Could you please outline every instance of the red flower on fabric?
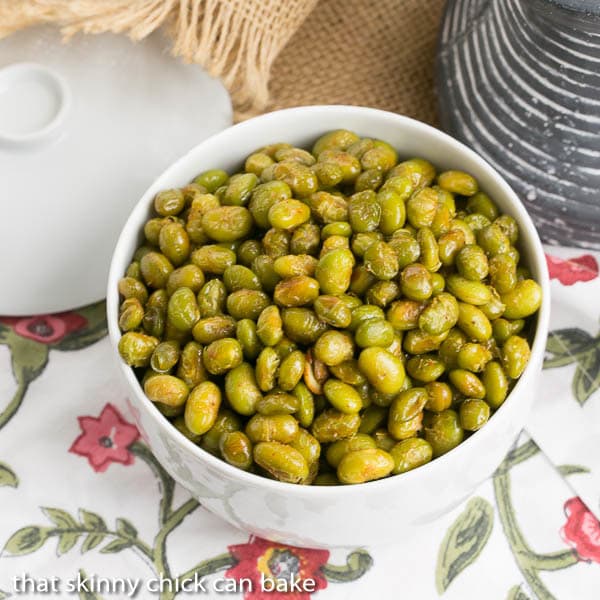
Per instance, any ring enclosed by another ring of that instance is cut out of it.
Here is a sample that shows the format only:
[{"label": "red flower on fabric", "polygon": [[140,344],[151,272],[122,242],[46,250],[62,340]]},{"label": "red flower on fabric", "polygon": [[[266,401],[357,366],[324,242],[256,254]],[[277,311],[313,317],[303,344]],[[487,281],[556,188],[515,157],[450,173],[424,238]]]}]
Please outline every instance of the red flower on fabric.
[{"label": "red flower on fabric", "polygon": [[586,282],[594,279],[598,277],[599,269],[598,263],[594,256],[587,254],[579,257],[568,259],[564,259],[546,254],[546,259],[551,279],[557,279],[564,285],[572,285],[578,282]]},{"label": "red flower on fabric", "polygon": [[97,472],[104,472],[112,462],[128,465],[133,463],[134,457],[129,448],[139,437],[139,432],[136,426],[126,421],[119,412],[112,404],[107,403],[98,418],[87,416],[78,417],[79,422],[82,432],[69,449],[70,452],[86,457],[93,469]]},{"label": "red flower on fabric", "polygon": [[0,317],[0,322],[12,327],[16,334],[35,341],[46,344],[52,344],[60,341],[67,335],[84,327],[87,325],[87,320],[79,314],[72,312],[65,312],[52,315],[42,315],[30,317]]},{"label": "red flower on fabric", "polygon": [[[244,586],[244,600],[310,600],[312,594],[303,587],[300,591],[291,587],[290,582],[294,581],[301,586],[305,580],[314,580],[314,591],[327,588],[327,581],[320,569],[329,560],[329,551],[325,550],[300,548],[271,542],[251,535],[248,543],[229,546],[229,550],[238,563],[226,572],[226,577],[240,581],[243,577],[253,582],[251,590]],[[282,591],[284,583],[288,585],[288,591]],[[269,586],[274,591],[268,591]]]},{"label": "red flower on fabric", "polygon": [[574,549],[580,560],[584,561],[600,563],[600,523],[596,517],[592,514],[577,496],[568,500],[564,506],[565,513],[567,517],[567,521],[561,530],[561,535],[566,543]]}]

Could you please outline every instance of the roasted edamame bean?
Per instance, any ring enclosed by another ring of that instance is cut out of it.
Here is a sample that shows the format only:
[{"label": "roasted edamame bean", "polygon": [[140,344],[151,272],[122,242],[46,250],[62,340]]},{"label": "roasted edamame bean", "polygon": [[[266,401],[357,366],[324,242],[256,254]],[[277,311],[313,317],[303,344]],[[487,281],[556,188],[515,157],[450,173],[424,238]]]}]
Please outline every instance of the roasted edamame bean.
[{"label": "roasted edamame bean", "polygon": [[326,365],[330,366],[334,366],[352,358],[354,349],[354,344],[351,336],[346,333],[335,330],[331,330],[325,332],[319,337],[314,346],[314,354],[315,358],[321,361]]},{"label": "roasted edamame bean", "polygon": [[253,454],[254,461],[278,480],[290,483],[300,483],[308,477],[309,473],[309,468],[305,458],[299,451],[288,445],[276,442],[260,442],[254,447]]},{"label": "roasted edamame bean", "polygon": [[181,406],[185,403],[189,393],[189,388],[184,382],[175,376],[164,374],[158,374],[147,379],[144,385],[144,391],[151,401],[173,407],[177,407]]},{"label": "roasted edamame bean", "polygon": [[166,374],[170,372],[173,367],[178,363],[180,356],[179,344],[175,341],[165,341],[158,344],[153,353],[150,362],[151,369],[160,374]]},{"label": "roasted edamame bean", "polygon": [[208,375],[204,367],[202,359],[202,346],[194,341],[190,341],[184,347],[180,354],[176,373],[177,377],[181,379],[191,388],[208,379]]},{"label": "roasted edamame bean", "polygon": [[235,467],[245,470],[249,469],[252,464],[253,459],[252,448],[252,444],[246,434],[240,431],[235,431],[231,432],[224,432],[219,439],[219,449],[224,460]]},{"label": "roasted edamame bean", "polygon": [[203,353],[203,359],[204,365],[208,372],[214,375],[221,375],[241,364],[243,357],[242,349],[240,344],[235,338],[225,337],[209,344],[205,349]]},{"label": "roasted edamame bean", "polygon": [[125,332],[137,329],[142,323],[145,315],[143,306],[137,298],[132,297],[124,300],[120,308],[119,325],[120,329]]},{"label": "roasted edamame bean", "polygon": [[427,306],[420,313],[418,319],[418,326],[425,332],[434,335],[438,335],[451,329],[457,323],[459,316],[459,307],[456,298],[449,293],[441,292],[431,300]]},{"label": "roasted edamame bean", "polygon": [[339,440],[329,445],[326,452],[326,459],[330,466],[337,469],[342,459],[347,453],[368,448],[376,448],[376,442],[371,436],[363,433],[358,433],[352,437],[343,440]]},{"label": "roasted edamame bean", "polygon": [[431,445],[433,457],[437,457],[449,451],[461,443],[464,438],[464,431],[461,426],[458,414],[454,410],[448,409],[439,413],[433,414],[425,428],[424,433],[425,440]]},{"label": "roasted edamame bean", "polygon": [[401,441],[391,448],[389,452],[394,461],[393,474],[403,473],[414,469],[428,462],[432,459],[433,450],[429,442],[421,438],[409,438]]},{"label": "roasted edamame bean", "polygon": [[221,409],[218,414],[214,425],[201,437],[200,446],[210,453],[216,454],[219,450],[219,443],[222,435],[228,432],[239,431],[242,426],[240,417],[235,413],[228,409]]},{"label": "roasted edamame bean", "polygon": [[253,443],[277,441],[277,442],[286,443],[292,442],[298,434],[298,423],[291,415],[285,414],[265,415],[255,414],[248,422],[246,426],[246,434]]},{"label": "roasted edamame bean", "polygon": [[201,383],[192,390],[186,401],[184,417],[187,428],[193,433],[197,435],[201,435],[207,432],[215,424],[221,402],[221,392],[219,387],[211,381],[206,381]]},{"label": "roasted edamame bean", "polygon": [[460,416],[460,422],[463,429],[467,431],[475,431],[479,429],[488,421],[490,413],[490,407],[486,402],[480,399],[466,399],[461,403],[459,412]]},{"label": "roasted edamame bean", "polygon": [[502,347],[502,362],[507,375],[512,379],[516,379],[521,376],[530,358],[530,348],[526,339],[517,335],[513,335],[508,338]]},{"label": "roasted edamame bean", "polygon": [[311,430],[313,435],[319,442],[323,443],[334,442],[338,440],[351,437],[357,433],[360,422],[360,417],[357,413],[349,414],[332,409],[328,409],[318,415],[313,422]]},{"label": "roasted edamame bean", "polygon": [[415,387],[400,393],[391,404],[388,419],[388,430],[395,439],[401,440],[412,436],[416,430],[420,428],[422,416],[422,412],[428,399],[426,389]]},{"label": "roasted edamame bean", "polygon": [[485,399],[492,409],[497,409],[504,401],[508,392],[508,380],[500,363],[495,361],[491,361],[485,366],[482,378],[485,388]]},{"label": "roasted edamame bean", "polygon": [[260,400],[255,405],[255,410],[262,415],[269,416],[279,414],[292,414],[298,411],[299,406],[299,402],[297,397],[282,391],[277,391],[275,390],[258,399]]},{"label": "roasted edamame bean", "polygon": [[479,378],[471,372],[464,369],[455,369],[449,372],[449,377],[450,381],[459,392],[465,396],[480,399],[485,396],[485,387]]},{"label": "roasted edamame bean", "polygon": [[438,175],[438,183],[440,187],[450,192],[466,196],[471,196],[478,192],[478,184],[474,177],[464,172],[456,170],[449,170]]},{"label": "roasted edamame bean", "polygon": [[512,290],[500,296],[506,307],[503,316],[507,319],[522,319],[532,315],[539,309],[542,300],[541,289],[538,283],[531,279],[525,279],[516,283]]},{"label": "roasted edamame bean", "polygon": [[383,393],[391,394],[398,393],[402,388],[405,377],[405,370],[402,361],[397,357],[385,349],[377,347],[365,348],[360,354],[358,361],[359,367],[370,383],[375,389]]},{"label": "roasted edamame bean", "polygon": [[362,407],[362,401],[360,396],[353,386],[336,379],[330,378],[325,383],[323,387],[324,395],[332,406],[341,412],[349,414],[357,414]]},{"label": "roasted edamame bean", "polygon": [[255,413],[258,404],[262,399],[262,393],[258,386],[254,370],[250,364],[244,362],[228,371],[225,377],[225,383],[224,387],[226,398],[233,409],[238,413],[245,416],[249,416]]},{"label": "roasted edamame bean", "polygon": [[278,373],[278,383],[281,390],[288,391],[293,390],[300,381],[303,375],[305,368],[305,356],[303,352],[299,350],[293,351],[281,361]]},{"label": "roasted edamame bean", "polygon": [[361,483],[385,477],[390,474],[394,466],[394,461],[391,455],[383,450],[378,448],[367,448],[350,452],[343,457],[337,469],[337,475],[340,482],[348,484],[354,484]]},{"label": "roasted edamame bean", "polygon": [[152,336],[137,332],[126,332],[121,338],[119,342],[119,352],[124,361],[129,365],[133,367],[143,367],[149,365],[153,353],[155,349],[159,344],[159,340]]}]

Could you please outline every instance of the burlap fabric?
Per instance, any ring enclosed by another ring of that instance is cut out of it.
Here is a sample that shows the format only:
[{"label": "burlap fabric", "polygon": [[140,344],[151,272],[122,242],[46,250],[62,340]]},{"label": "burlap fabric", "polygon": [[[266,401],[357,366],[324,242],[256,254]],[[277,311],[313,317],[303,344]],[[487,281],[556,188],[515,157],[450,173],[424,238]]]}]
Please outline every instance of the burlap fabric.
[{"label": "burlap fabric", "polygon": [[443,0],[55,0],[0,0],[0,37],[27,26],[44,23],[56,23],[67,38],[77,33],[122,32],[137,41],[160,27],[167,28],[173,38],[173,54],[200,64],[214,76],[221,78],[231,94],[238,120],[271,108],[322,103],[345,103],[385,108],[435,123],[435,96],[433,88],[433,59]]},{"label": "burlap fabric", "polygon": [[336,103],[370,106],[398,112],[436,125],[436,100],[434,90],[434,60],[437,36],[444,0],[321,0],[278,57],[273,68],[270,86],[273,107],[278,108],[303,104]]}]

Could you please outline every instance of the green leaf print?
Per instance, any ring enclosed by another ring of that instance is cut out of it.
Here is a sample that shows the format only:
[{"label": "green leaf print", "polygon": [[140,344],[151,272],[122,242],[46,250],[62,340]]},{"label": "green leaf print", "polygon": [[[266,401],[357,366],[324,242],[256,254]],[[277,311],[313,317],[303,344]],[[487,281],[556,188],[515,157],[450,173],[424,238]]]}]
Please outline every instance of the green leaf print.
[{"label": "green leaf print", "polygon": [[107,531],[107,527],[105,521],[97,514],[80,508],[79,514],[82,522],[88,529],[96,531]]},{"label": "green leaf print", "polygon": [[86,537],[81,547],[81,552],[85,553],[95,548],[103,542],[105,538],[105,535],[101,533],[89,533]]},{"label": "green leaf print", "polygon": [[101,553],[105,554],[116,553],[131,547],[132,545],[132,541],[128,539],[116,539],[111,542],[100,551]]},{"label": "green leaf print", "polygon": [[513,586],[509,591],[507,598],[507,600],[531,600],[527,594],[521,589],[521,586]]},{"label": "green leaf print", "polygon": [[104,520],[97,514],[80,508],[79,514],[81,521],[85,528],[90,531],[84,540],[81,547],[81,552],[84,553],[94,549],[102,543],[106,537],[105,532],[109,532],[107,526]]},{"label": "green leaf print", "polygon": [[590,472],[589,468],[579,465],[571,465],[568,464],[564,465],[559,465],[557,468],[558,472],[563,476],[566,476],[580,474],[586,474]]},{"label": "green leaf print", "polygon": [[46,366],[48,358],[48,348],[45,344],[16,335],[12,333],[12,340],[10,344],[12,359],[12,369],[17,382],[25,382],[29,383],[39,376]]},{"label": "green leaf print", "polygon": [[595,391],[600,388],[600,346],[596,346],[595,348],[587,352],[579,359],[572,385],[574,394],[579,403],[583,405]]},{"label": "green leaf print", "polygon": [[43,508],[42,510],[51,521],[60,529],[75,529],[78,525],[77,521],[70,515],[66,511],[56,508]]},{"label": "green leaf print", "polygon": [[60,556],[66,553],[72,549],[77,543],[81,535],[78,533],[65,532],[60,535],[58,544],[57,549],[57,554]]},{"label": "green leaf print", "polygon": [[138,533],[137,530],[130,522],[123,518],[119,518],[117,521],[117,532],[123,536],[127,538],[136,538]]},{"label": "green leaf print", "polygon": [[11,536],[4,547],[4,551],[12,555],[24,555],[32,553],[41,548],[49,536],[49,529],[38,526],[29,526],[21,529]]},{"label": "green leaf print", "polygon": [[19,482],[18,478],[14,472],[9,466],[4,463],[0,462],[0,487],[7,486],[16,488]]},{"label": "green leaf print", "polygon": [[592,336],[587,332],[578,328],[569,328],[561,330],[551,331],[548,336],[546,348],[547,352],[557,355],[574,354],[590,345],[593,340]]},{"label": "green leaf print", "polygon": [[436,586],[439,593],[443,593],[454,579],[468,566],[474,562],[483,549],[492,531],[494,514],[491,504],[481,497],[473,497],[467,504],[464,511],[460,514],[454,523],[447,531],[439,551],[436,572]]},{"label": "green leaf print", "polygon": [[546,348],[549,355],[544,362],[544,368],[557,368],[576,363],[576,368],[572,383],[573,394],[580,405],[584,405],[587,400],[600,388],[600,336],[593,337],[584,330],[577,328],[570,328],[550,332]]}]

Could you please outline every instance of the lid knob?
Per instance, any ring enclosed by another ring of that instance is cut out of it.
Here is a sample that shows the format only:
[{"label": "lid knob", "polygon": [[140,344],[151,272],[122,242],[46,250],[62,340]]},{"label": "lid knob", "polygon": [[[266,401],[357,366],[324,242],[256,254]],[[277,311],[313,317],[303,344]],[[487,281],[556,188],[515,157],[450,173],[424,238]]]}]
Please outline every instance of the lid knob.
[{"label": "lid knob", "polygon": [[62,77],[57,73],[44,65],[33,63],[16,63],[0,69],[0,146],[13,148],[18,147],[27,148],[39,146],[57,138],[61,130],[71,102],[70,90]]}]

